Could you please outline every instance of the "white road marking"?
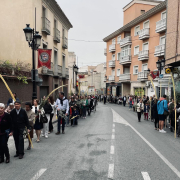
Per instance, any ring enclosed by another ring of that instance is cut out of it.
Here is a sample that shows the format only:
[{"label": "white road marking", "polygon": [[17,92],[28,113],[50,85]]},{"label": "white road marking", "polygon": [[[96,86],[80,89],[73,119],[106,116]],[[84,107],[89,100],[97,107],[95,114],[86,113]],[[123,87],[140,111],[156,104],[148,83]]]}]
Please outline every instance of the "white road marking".
[{"label": "white road marking", "polygon": [[114,140],[115,139],[115,135],[113,133],[111,139]]},{"label": "white road marking", "polygon": [[42,177],[42,174],[48,169],[40,169],[37,173],[31,180],[36,180],[40,178],[41,175]]},{"label": "white road marking", "polygon": [[114,164],[109,164],[108,178],[109,179],[113,179],[114,177]]},{"label": "white road marking", "polygon": [[113,156],[114,152],[114,146],[111,146],[110,154],[112,154]]},{"label": "white road marking", "polygon": [[112,129],[112,132],[115,133],[115,129]]},{"label": "white road marking", "polygon": [[141,172],[144,179],[145,180],[151,180],[151,179],[148,173],[146,172]]},{"label": "white road marking", "polygon": [[115,116],[115,120],[114,122],[118,123],[125,124],[132,128],[137,135],[139,135],[142,140],[144,140],[145,143],[158,155],[171,170],[180,178],[180,172],[166,159],[153,145],[146,139],[132,126],[124,119],[117,113],[112,109],[113,115],[113,121]]}]

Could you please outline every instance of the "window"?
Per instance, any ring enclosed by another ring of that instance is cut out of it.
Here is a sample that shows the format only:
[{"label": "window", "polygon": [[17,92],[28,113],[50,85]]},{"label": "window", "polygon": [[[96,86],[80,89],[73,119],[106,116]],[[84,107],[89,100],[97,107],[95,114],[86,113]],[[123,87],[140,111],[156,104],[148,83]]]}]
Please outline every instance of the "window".
[{"label": "window", "polygon": [[112,60],[115,60],[115,54],[112,55]]},{"label": "window", "polygon": [[161,18],[162,19],[166,19],[166,11],[164,11],[163,13],[162,11]]},{"label": "window", "polygon": [[134,66],[133,69],[133,74],[138,74],[138,66]]},{"label": "window", "polygon": [[117,76],[120,76],[120,69],[117,69]]},{"label": "window", "polygon": [[160,45],[165,44],[165,36],[161,36],[163,37],[160,37]]},{"label": "window", "polygon": [[126,47],[122,47],[121,50],[121,56],[124,57],[130,55],[131,51],[130,52],[131,48],[130,50],[129,46],[124,46]]},{"label": "window", "polygon": [[139,46],[136,46],[134,49],[134,55],[138,55],[139,53]]},{"label": "window", "polygon": [[144,23],[144,29],[147,28],[149,28],[149,20],[145,22]]},{"label": "window", "polygon": [[145,50],[143,51],[148,50],[148,46],[149,44],[148,43],[144,43],[143,46],[143,50]]},{"label": "window", "polygon": [[122,53],[118,53],[117,56],[118,56],[118,60],[120,60],[121,54]]},{"label": "window", "polygon": [[141,14],[144,14],[145,12],[145,10],[141,10]]},{"label": "window", "polygon": [[112,70],[112,76],[115,76],[115,70]]},{"label": "window", "polygon": [[112,44],[116,44],[115,39],[113,39],[112,42]]},{"label": "window", "polygon": [[122,35],[118,36],[117,43],[118,44],[120,44],[121,36]]},{"label": "window", "polygon": [[148,70],[148,68],[147,64],[142,64],[142,71]]},{"label": "window", "polygon": [[139,25],[135,27],[135,36],[139,35],[140,30],[140,26]]}]

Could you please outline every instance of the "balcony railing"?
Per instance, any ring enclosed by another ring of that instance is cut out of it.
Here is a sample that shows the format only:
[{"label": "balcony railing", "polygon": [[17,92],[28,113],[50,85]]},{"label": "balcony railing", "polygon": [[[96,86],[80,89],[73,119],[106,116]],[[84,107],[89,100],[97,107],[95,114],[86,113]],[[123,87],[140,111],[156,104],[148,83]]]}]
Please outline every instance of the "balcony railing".
[{"label": "balcony railing", "polygon": [[138,59],[141,61],[144,60],[148,60],[149,58],[149,50],[142,50],[144,51],[140,51],[138,55]]},{"label": "balcony railing", "polygon": [[110,62],[109,60],[109,67],[115,67],[115,60],[111,60]]},{"label": "balcony railing", "polygon": [[62,75],[62,67],[59,65],[54,65],[54,76],[57,77],[61,77]]},{"label": "balcony railing", "polygon": [[104,51],[104,55],[107,56],[107,49],[105,47]]},{"label": "balcony railing", "polygon": [[138,80],[143,81],[147,80],[148,78],[148,73],[145,71],[141,72],[138,72]]},{"label": "balcony railing", "polygon": [[115,81],[115,76],[109,76],[109,81]]},{"label": "balcony railing", "polygon": [[104,77],[104,82],[108,81],[107,80],[107,77]]},{"label": "balcony railing", "polygon": [[53,75],[54,69],[54,65],[51,61],[51,69],[47,69],[49,68],[43,66],[42,69],[42,74],[45,75]]},{"label": "balcony railing", "polygon": [[58,43],[60,43],[60,31],[59,30],[55,28],[54,31],[54,41]]},{"label": "balcony railing", "polygon": [[128,49],[127,49],[122,52],[121,53],[120,60],[120,64],[127,64],[131,63],[131,48],[130,48]]},{"label": "balcony railing", "polygon": [[68,40],[65,36],[63,39],[63,43],[62,47],[65,49],[68,49]]},{"label": "balcony railing", "polygon": [[47,33],[45,34],[50,35],[50,22],[46,17],[42,17],[42,32]]},{"label": "balcony railing", "polygon": [[163,44],[155,47],[155,51],[154,55],[157,57],[162,56],[164,56],[165,52],[165,44]]},{"label": "balcony railing", "polygon": [[167,26],[166,25],[166,18],[161,20],[157,22],[156,23],[156,33],[160,33],[165,31]]},{"label": "balcony railing", "polygon": [[146,39],[150,37],[150,29],[148,28],[144,28],[146,29],[142,29],[139,33],[139,39],[141,40]]},{"label": "balcony railing", "polygon": [[121,74],[119,78],[120,81],[130,81],[130,74]]},{"label": "balcony railing", "polygon": [[66,78],[69,79],[69,68],[66,68]]},{"label": "balcony railing", "polygon": [[123,47],[129,45],[133,44],[132,43],[131,36],[127,36],[126,38],[120,40],[120,46]]},{"label": "balcony railing", "polygon": [[103,65],[104,68],[107,68],[107,66],[105,62]]},{"label": "balcony railing", "polygon": [[111,44],[109,47],[109,52],[115,52],[116,48],[116,45],[115,44]]}]

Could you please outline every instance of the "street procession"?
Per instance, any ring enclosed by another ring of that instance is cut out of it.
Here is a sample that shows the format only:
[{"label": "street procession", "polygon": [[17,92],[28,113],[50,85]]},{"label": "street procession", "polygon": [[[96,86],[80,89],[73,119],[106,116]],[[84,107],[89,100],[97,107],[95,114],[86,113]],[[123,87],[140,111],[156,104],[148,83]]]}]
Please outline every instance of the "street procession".
[{"label": "street procession", "polygon": [[75,0],[0,0],[0,149],[0,180],[135,180],[180,180],[180,174],[180,38],[179,34],[180,28],[180,0],[115,0],[111,1],[105,0],[93,0],[89,1]]}]

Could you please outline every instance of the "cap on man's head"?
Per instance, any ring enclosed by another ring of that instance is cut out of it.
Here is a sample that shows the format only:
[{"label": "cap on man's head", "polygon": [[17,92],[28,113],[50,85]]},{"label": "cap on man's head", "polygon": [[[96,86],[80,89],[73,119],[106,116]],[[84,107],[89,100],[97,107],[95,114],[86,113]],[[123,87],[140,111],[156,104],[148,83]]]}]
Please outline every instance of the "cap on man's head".
[{"label": "cap on man's head", "polygon": [[21,101],[17,100],[16,100],[14,104],[21,104]]}]

